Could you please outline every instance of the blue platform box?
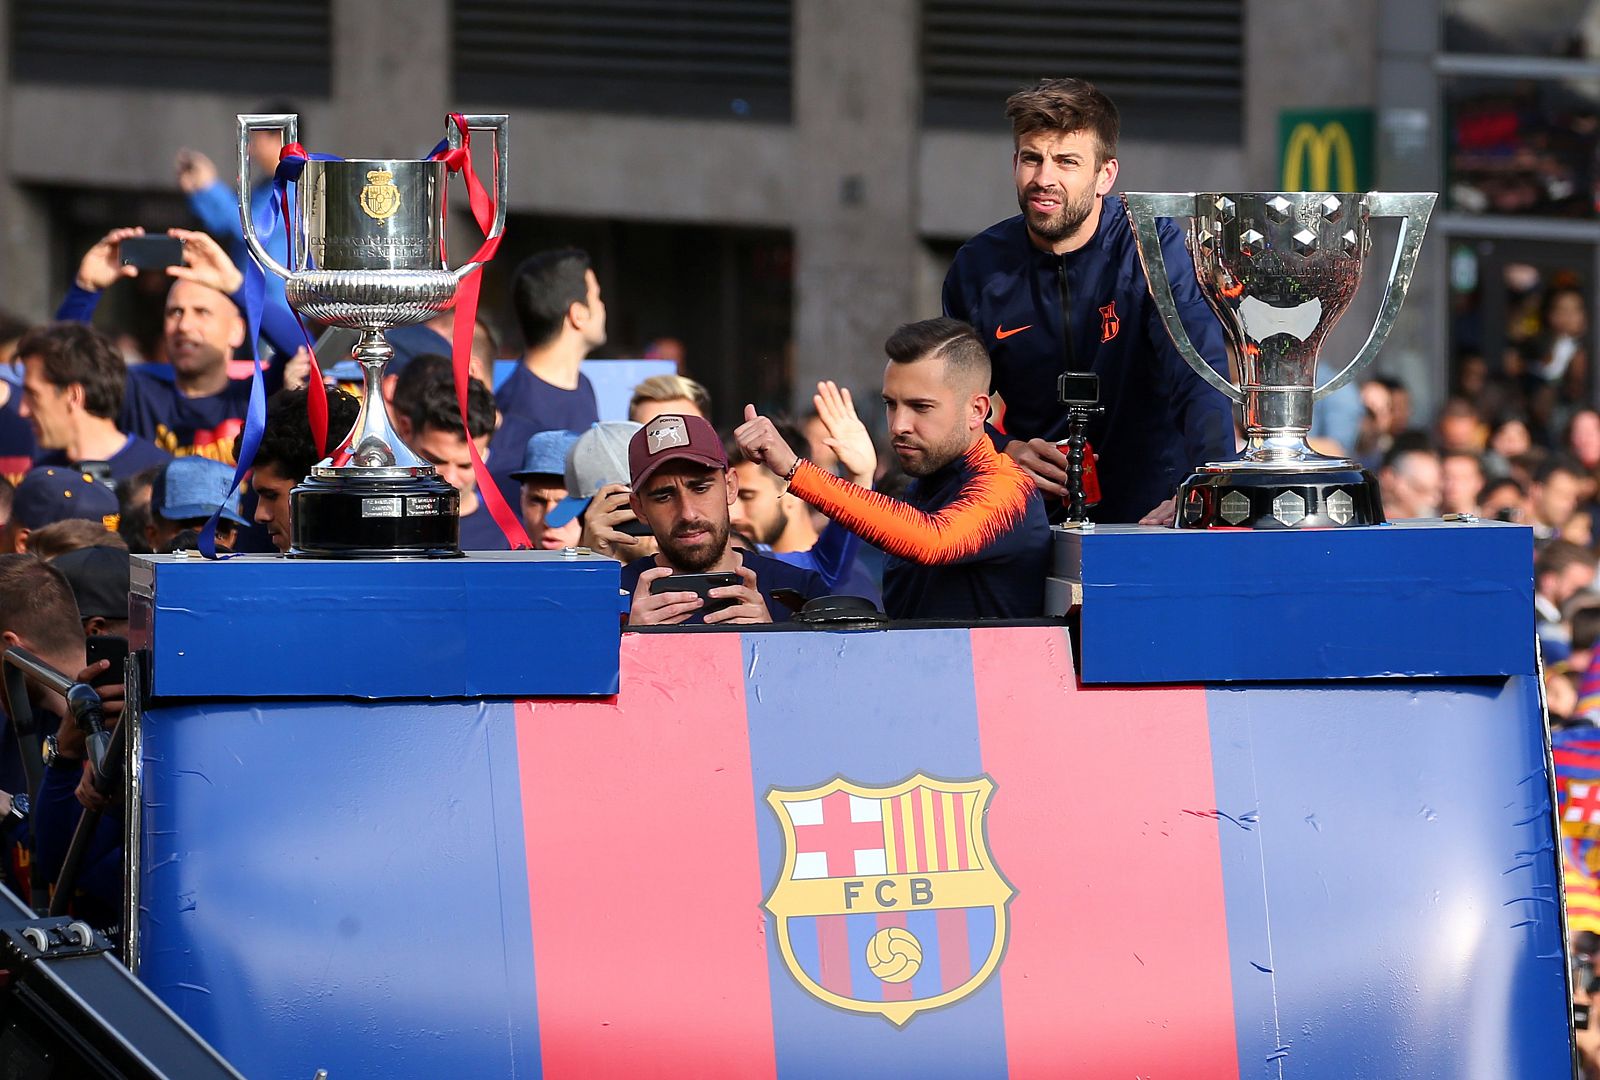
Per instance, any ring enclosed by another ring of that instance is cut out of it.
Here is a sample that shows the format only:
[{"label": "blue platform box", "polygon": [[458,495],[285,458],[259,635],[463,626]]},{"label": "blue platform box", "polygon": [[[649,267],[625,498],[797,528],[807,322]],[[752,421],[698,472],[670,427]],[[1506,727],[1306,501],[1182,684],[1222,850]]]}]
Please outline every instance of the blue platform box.
[{"label": "blue platform box", "polygon": [[134,647],[150,647],[150,692],[159,697],[228,698],[511,698],[608,696],[618,692],[620,563],[599,556],[536,552],[485,552],[444,560],[308,560],[254,554],[213,562],[193,556],[137,556],[133,559],[130,638]]},{"label": "blue platform box", "polygon": [[1084,682],[1117,684],[1291,681],[1408,676],[1462,677],[1524,675],[1536,671],[1531,529],[1497,522],[1414,521],[1360,529],[1292,531],[1177,530],[1134,526],[1104,526],[1085,532],[1057,529],[1054,575],[1081,585],[1081,671]]}]

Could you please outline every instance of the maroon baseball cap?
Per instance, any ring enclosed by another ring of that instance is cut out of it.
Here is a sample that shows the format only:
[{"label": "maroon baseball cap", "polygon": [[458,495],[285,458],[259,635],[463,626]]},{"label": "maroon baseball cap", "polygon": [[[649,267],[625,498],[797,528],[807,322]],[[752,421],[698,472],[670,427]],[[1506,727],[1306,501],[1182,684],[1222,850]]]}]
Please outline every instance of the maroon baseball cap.
[{"label": "maroon baseball cap", "polygon": [[630,441],[628,455],[631,488],[637,493],[662,465],[674,460],[687,460],[713,468],[727,469],[728,463],[722,442],[711,425],[701,417],[662,413],[635,433]]}]

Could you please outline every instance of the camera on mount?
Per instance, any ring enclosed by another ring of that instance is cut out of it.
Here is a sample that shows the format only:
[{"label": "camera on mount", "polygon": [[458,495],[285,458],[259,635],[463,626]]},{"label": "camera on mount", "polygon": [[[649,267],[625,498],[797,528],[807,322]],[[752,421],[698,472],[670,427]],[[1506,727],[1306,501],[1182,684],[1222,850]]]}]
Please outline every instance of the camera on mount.
[{"label": "camera on mount", "polygon": [[1058,378],[1058,398],[1061,403],[1075,408],[1093,408],[1099,405],[1099,375],[1092,372],[1065,372]]}]

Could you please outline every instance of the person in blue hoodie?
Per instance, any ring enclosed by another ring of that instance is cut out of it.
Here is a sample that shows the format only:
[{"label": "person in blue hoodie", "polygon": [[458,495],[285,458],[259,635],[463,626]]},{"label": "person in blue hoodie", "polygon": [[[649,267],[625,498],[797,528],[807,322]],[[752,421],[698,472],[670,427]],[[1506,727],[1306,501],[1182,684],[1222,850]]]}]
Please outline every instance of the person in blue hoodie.
[{"label": "person in blue hoodie", "polygon": [[[1066,460],[1055,444],[1067,437],[1067,407],[1058,400],[1058,378],[1067,371],[1098,375],[1101,413],[1089,422],[1088,438],[1097,456],[1102,501],[1090,511],[1094,521],[1169,524],[1175,519],[1175,486],[1199,464],[1235,456],[1231,404],[1189,368],[1167,335],[1151,298],[1123,201],[1111,195],[1118,173],[1119,114],[1114,103],[1090,83],[1077,79],[1051,79],[1012,95],[1005,105],[1014,133],[1013,171],[1021,213],[984,231],[960,248],[943,285],[943,312],[975,327],[992,357],[993,389],[1003,401],[1003,418],[991,433],[997,447],[1023,467],[1048,497],[1065,494]],[[1229,360],[1221,325],[1200,294],[1193,266],[1178,228],[1166,220],[1160,226],[1163,254],[1183,322],[1199,352],[1225,378]]]}]

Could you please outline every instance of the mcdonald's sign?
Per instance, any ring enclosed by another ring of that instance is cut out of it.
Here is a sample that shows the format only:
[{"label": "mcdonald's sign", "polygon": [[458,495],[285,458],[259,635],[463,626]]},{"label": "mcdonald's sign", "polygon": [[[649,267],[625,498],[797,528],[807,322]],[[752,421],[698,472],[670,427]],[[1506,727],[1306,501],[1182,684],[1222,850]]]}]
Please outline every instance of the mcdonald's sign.
[{"label": "mcdonald's sign", "polygon": [[1286,191],[1365,191],[1372,187],[1373,115],[1371,110],[1348,109],[1344,110],[1284,110],[1280,112],[1280,187]]}]

